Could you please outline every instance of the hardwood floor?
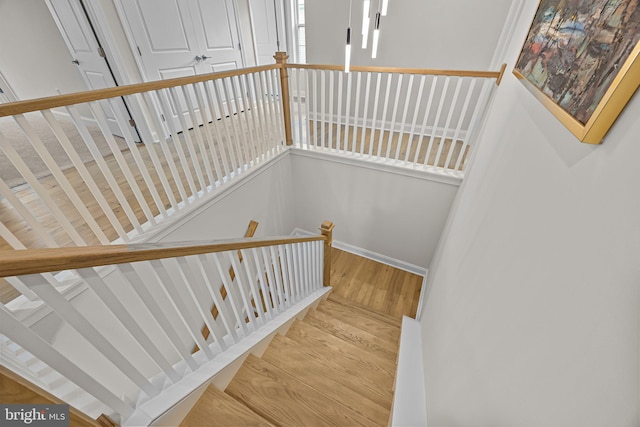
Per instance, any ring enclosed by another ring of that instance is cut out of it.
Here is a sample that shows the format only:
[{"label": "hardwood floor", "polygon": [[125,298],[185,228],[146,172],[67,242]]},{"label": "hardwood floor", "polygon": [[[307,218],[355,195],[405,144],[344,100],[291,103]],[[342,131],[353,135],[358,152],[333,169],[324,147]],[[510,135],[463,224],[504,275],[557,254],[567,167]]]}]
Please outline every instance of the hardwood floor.
[{"label": "hardwood floor", "polygon": [[[458,140],[454,143],[452,139],[448,138],[414,135],[410,138],[408,133],[393,132],[377,130],[365,129],[349,126],[324,123],[309,123],[309,137],[313,144],[341,151],[345,150],[379,157],[396,159],[410,163],[415,162],[420,165],[454,168],[462,150],[464,150],[460,164],[456,170],[462,171],[470,154],[471,147]],[[293,132],[297,136],[297,126]]]},{"label": "hardwood floor", "polygon": [[393,267],[334,248],[332,248],[332,264],[331,285],[334,289],[333,295],[399,319],[404,315],[415,318],[418,304],[422,281],[422,277]]},{"label": "hardwood floor", "polygon": [[[302,320],[296,320],[285,336],[276,335],[261,358],[250,355],[224,392],[209,388],[180,426],[276,425],[281,426],[387,426],[391,411],[402,314],[415,315],[422,279],[418,276],[336,249],[332,249],[332,278],[333,292]],[[252,417],[244,424],[235,424],[235,420],[248,414]]]}]

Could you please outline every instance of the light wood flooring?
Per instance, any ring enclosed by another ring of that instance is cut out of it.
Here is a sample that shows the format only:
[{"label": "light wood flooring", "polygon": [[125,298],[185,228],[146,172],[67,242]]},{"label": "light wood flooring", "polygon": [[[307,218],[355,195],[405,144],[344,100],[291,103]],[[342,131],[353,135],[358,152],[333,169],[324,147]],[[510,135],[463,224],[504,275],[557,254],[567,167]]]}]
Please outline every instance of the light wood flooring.
[{"label": "light wood flooring", "polygon": [[183,426],[387,426],[390,415],[402,314],[415,315],[422,278],[333,248],[332,255],[332,284],[334,291],[302,320],[296,320],[285,336],[276,335],[261,358],[250,355],[224,392],[211,386],[180,425]]},{"label": "light wood flooring", "polygon": [[[436,166],[442,168],[454,169],[460,153],[464,150],[461,160],[456,171],[462,171],[470,154],[471,147],[458,140],[454,143],[451,138],[446,138],[414,135],[410,138],[410,133],[404,133],[376,130],[364,129],[351,126],[309,122],[309,138],[313,145],[341,151],[348,151],[376,157],[395,159],[410,164],[414,162],[418,165]],[[294,140],[298,135],[298,125],[293,126]]]}]

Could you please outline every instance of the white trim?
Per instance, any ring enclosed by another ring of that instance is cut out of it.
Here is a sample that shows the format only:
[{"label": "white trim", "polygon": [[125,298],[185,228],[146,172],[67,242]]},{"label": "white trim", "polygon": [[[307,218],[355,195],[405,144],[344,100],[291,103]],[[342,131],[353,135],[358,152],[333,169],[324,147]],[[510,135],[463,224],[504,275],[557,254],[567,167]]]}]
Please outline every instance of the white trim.
[{"label": "white trim", "polygon": [[342,242],[334,240],[333,247],[366,258],[391,266],[399,269],[405,271],[425,277],[429,271],[425,268],[391,257],[358,247]]},{"label": "white trim", "polygon": [[399,161],[373,157],[367,155],[334,153],[331,149],[298,147],[293,146],[290,149],[292,155],[314,158],[352,166],[366,168],[389,173],[432,181],[456,186],[460,186],[463,180],[464,172],[456,172],[430,166],[420,166],[416,167],[409,163],[405,165],[403,161]]},{"label": "white trim", "polygon": [[[234,9],[235,24],[237,30],[238,42],[242,64],[241,68],[246,67],[247,61],[245,50],[244,40],[242,28],[240,24],[239,9],[237,4],[237,0],[232,0],[232,4]],[[252,33],[252,39],[254,38]]]},{"label": "white trim", "polygon": [[419,300],[417,308],[416,313],[415,319],[419,321],[421,318],[422,308],[425,303],[429,288],[430,285],[427,279],[429,274],[428,269],[423,277],[421,287],[421,291],[419,296]]},{"label": "white trim", "polygon": [[123,85],[139,83],[139,79],[132,79],[125,66],[123,58],[114,37],[102,5],[96,0],[85,1],[84,4],[89,15],[89,19],[95,30],[100,44],[104,49],[112,70],[118,82]]},{"label": "white trim", "polygon": [[394,397],[392,405],[390,425],[394,427],[427,426],[427,414],[421,337],[420,322],[403,315],[394,391]]},{"label": "white trim", "polygon": [[148,82],[149,80],[145,72],[144,65],[140,56],[137,51],[137,46],[135,38],[122,3],[123,0],[113,0],[114,5],[121,23],[126,38],[129,44],[130,49],[133,56],[139,72],[143,82]]},{"label": "white trim", "polygon": [[[84,2],[90,20],[97,34],[98,41],[105,51],[111,69],[115,76],[116,84],[127,85],[141,82],[140,75],[132,77],[127,68],[121,52],[116,41],[111,27],[106,17],[103,6],[97,0],[90,0]],[[136,96],[129,96],[124,100],[129,109],[129,113],[134,121],[143,141],[153,141],[152,132],[148,126],[143,107],[138,100]],[[138,138],[133,130],[131,134],[137,142]],[[121,17],[118,15],[121,25],[123,26]],[[135,52],[131,51],[135,59]]]},{"label": "white trim", "polygon": [[250,26],[251,32],[251,36],[253,48],[254,64],[257,65],[259,64],[258,55],[257,38],[256,40],[255,33],[256,35],[254,20],[254,13],[252,4],[251,0],[247,0],[248,9]]},{"label": "white trim", "polygon": [[[382,254],[349,244],[341,241],[334,240],[332,246],[338,249],[387,265],[421,276],[426,277],[428,274],[428,269]],[[290,234],[300,236],[313,236],[318,234],[296,227]]]}]

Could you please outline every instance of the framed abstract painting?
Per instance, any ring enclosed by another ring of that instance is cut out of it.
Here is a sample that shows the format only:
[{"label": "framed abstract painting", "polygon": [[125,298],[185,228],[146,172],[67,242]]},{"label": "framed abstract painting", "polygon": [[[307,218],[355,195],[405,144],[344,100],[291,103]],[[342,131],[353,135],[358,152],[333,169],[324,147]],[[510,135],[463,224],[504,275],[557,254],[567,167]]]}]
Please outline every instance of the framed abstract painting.
[{"label": "framed abstract painting", "polygon": [[640,0],[541,0],[513,73],[581,142],[599,144],[640,85]]}]

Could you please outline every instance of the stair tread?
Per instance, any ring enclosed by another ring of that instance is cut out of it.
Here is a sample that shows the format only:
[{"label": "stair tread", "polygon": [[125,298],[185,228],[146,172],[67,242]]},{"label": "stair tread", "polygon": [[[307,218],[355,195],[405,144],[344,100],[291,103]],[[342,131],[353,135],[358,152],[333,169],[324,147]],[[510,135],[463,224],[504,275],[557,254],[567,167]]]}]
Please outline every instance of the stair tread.
[{"label": "stair tread", "polygon": [[277,335],[272,341],[262,358],[276,366],[280,367],[315,389],[320,391],[329,390],[329,398],[343,402],[353,402],[350,406],[353,410],[381,425],[387,425],[393,396],[391,392],[381,390],[376,383],[368,381],[346,366],[337,358],[326,358],[319,354],[309,350],[305,350],[299,343],[284,336]]},{"label": "stair tread", "polygon": [[348,365],[350,369],[358,372],[361,377],[368,378],[384,389],[392,390],[395,374],[395,363],[381,358],[373,354],[365,352],[356,346],[308,323],[301,321],[296,321],[288,331],[287,336],[304,346],[308,346],[315,352],[329,357],[340,358],[341,363]]},{"label": "stair tread", "polygon": [[308,426],[325,425],[348,426],[372,426],[377,425],[344,405],[337,403],[318,391],[305,384],[281,369],[262,359],[250,355],[227,388],[225,392],[242,402],[275,424],[285,426]]},{"label": "stair tread", "polygon": [[398,345],[368,332],[360,329],[346,322],[344,322],[321,311],[315,310],[311,310],[304,319],[304,321],[331,333],[335,336],[353,344],[364,350],[396,363],[398,352]]},{"label": "stair tread", "polygon": [[205,426],[209,427],[236,426],[273,426],[273,424],[254,412],[244,404],[238,401],[231,396],[211,385],[206,389],[204,393],[180,425],[182,427],[188,427]]},{"label": "stair tread", "polygon": [[400,332],[400,328],[379,320],[373,317],[369,317],[349,307],[331,300],[325,300],[318,305],[317,310],[358,328],[359,329],[379,337],[390,342],[392,344],[397,346],[399,344]]},{"label": "stair tread", "polygon": [[337,303],[356,311],[361,312],[365,315],[379,320],[389,324],[398,328],[401,328],[402,322],[401,318],[397,318],[381,312],[343,297],[339,295],[335,292],[333,292],[328,297],[329,301]]}]

